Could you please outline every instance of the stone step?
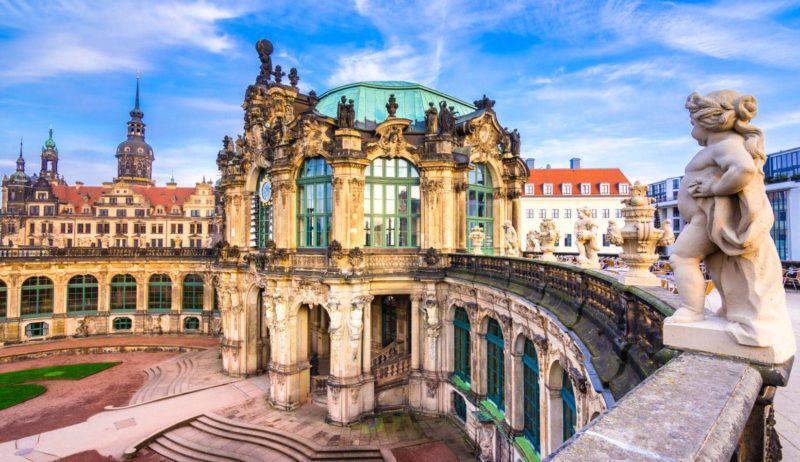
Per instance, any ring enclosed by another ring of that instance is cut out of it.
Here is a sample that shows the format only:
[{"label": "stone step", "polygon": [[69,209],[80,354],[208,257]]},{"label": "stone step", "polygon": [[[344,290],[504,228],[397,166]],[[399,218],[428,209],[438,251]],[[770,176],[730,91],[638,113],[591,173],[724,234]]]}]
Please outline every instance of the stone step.
[{"label": "stone step", "polygon": [[197,459],[190,458],[186,456],[179,452],[174,451],[167,447],[163,446],[157,441],[149,443],[148,448],[159,455],[167,459],[177,462],[197,462]]},{"label": "stone step", "polygon": [[[313,452],[309,454],[305,454],[295,449],[284,441],[263,436],[258,437],[254,436],[241,435],[211,426],[199,421],[191,422],[192,427],[202,432],[210,438],[214,438],[241,442],[244,449],[254,446],[263,451],[267,451],[277,453],[283,456],[288,460],[297,462],[311,459]],[[248,452],[252,452],[248,448]]]},{"label": "stone step", "polygon": [[[210,462],[260,462],[260,458],[255,457],[219,447],[208,445],[209,439],[203,438],[201,442],[188,439],[183,437],[178,434],[178,429],[161,436],[171,444],[172,449],[180,452],[185,455],[189,455],[199,461]],[[165,445],[166,441],[161,441],[161,445]]]},{"label": "stone step", "polygon": [[228,433],[230,439],[247,438],[255,438],[255,443],[259,445],[261,440],[275,441],[285,447],[289,447],[300,452],[306,457],[312,460],[352,460],[383,461],[380,450],[374,447],[349,446],[345,447],[320,447],[304,438],[298,436],[291,433],[267,427],[262,427],[236,421],[210,413],[199,417],[196,421]]}]

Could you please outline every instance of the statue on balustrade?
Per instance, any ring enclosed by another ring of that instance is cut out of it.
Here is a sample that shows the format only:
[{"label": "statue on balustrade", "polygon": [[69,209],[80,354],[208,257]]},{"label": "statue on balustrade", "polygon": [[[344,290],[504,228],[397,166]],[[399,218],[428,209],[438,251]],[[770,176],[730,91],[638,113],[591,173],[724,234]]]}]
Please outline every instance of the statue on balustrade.
[{"label": "statue on balustrade", "polygon": [[438,112],[435,106],[435,102],[429,102],[429,108],[425,112],[425,116],[426,134],[437,134],[438,130]]},{"label": "statue on balustrade", "polygon": [[786,308],[780,260],[770,233],[774,219],[772,209],[765,191],[763,168],[766,160],[762,130],[749,123],[757,114],[757,102],[754,97],[723,89],[704,96],[692,92],[684,105],[689,111],[693,128],[691,134],[702,148],[687,165],[678,195],[678,209],[686,224],[674,245],[671,260],[682,305],[665,323],[687,323],[704,320],[705,282],[699,265],[702,260],[723,302],[719,314],[727,319],[726,330],[740,345],[759,347],[775,346],[783,341],[792,342],[790,352],[794,353],[794,342]]},{"label": "statue on balustrade", "polygon": [[504,254],[508,256],[516,257],[520,255],[519,244],[519,240],[516,232],[511,221],[508,220],[504,223],[503,227],[505,231]]},{"label": "statue on balustrade", "polygon": [[525,252],[541,252],[540,244],[539,240],[536,235],[536,230],[530,229],[526,236],[526,247]]},{"label": "statue on balustrade", "polygon": [[578,248],[579,254],[576,260],[579,267],[587,268],[600,268],[598,256],[599,245],[594,231],[597,227],[592,218],[592,212],[590,208],[586,207],[577,209],[578,219],[575,224],[576,244]]},{"label": "statue on balustrade", "polygon": [[539,230],[535,231],[535,236],[541,246],[542,255],[539,260],[555,262],[557,259],[554,254],[555,249],[555,245],[560,239],[560,234],[553,219],[549,218],[544,218],[540,224]]}]

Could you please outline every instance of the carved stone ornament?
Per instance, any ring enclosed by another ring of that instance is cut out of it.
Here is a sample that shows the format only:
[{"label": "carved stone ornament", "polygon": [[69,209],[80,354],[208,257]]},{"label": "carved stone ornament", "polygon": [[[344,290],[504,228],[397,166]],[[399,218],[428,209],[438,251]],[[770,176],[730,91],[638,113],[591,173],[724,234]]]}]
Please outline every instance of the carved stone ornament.
[{"label": "carved stone ornament", "polygon": [[546,218],[540,223],[539,230],[534,233],[535,237],[539,242],[541,248],[542,254],[540,258],[543,261],[558,261],[554,254],[555,250],[555,243],[560,240],[560,234],[554,221],[550,218]]},{"label": "carved stone ornament", "polygon": [[271,87],[267,92],[267,96],[265,100],[265,114],[264,121],[266,126],[273,126],[279,117],[284,125],[288,125],[292,123],[294,119],[294,93],[280,87]]},{"label": "carved stone ornament", "polygon": [[491,114],[485,113],[484,115],[472,120],[468,124],[468,134],[465,138],[464,143],[472,147],[472,152],[478,153],[480,157],[485,158],[491,156],[499,158],[501,154],[498,147],[502,131]]},{"label": "carved stone ornament", "polygon": [[600,248],[594,231],[597,227],[592,218],[592,213],[590,207],[582,207],[577,210],[577,220],[575,223],[575,239],[579,254],[576,260],[578,266],[585,268],[600,268],[600,265],[597,252]]},{"label": "carved stone ornament", "polygon": [[334,150],[334,144],[328,134],[327,126],[314,119],[306,117],[299,122],[297,130],[297,139],[293,145],[294,156],[299,157],[303,156],[307,157],[311,157],[323,155],[328,155]]},{"label": "carved stone ornament", "polygon": [[436,395],[438,387],[438,383],[436,380],[432,379],[426,379],[425,381],[426,387],[426,391],[427,397],[432,399],[436,397]]},{"label": "carved stone ornament", "polygon": [[355,247],[349,251],[348,256],[348,261],[351,266],[355,268],[361,266],[364,262],[365,256],[363,252],[359,247]]},{"label": "carved stone ornament", "polygon": [[424,262],[429,266],[433,266],[437,264],[441,259],[439,253],[431,246],[425,253],[423,257]]},{"label": "carved stone ornament", "polygon": [[470,232],[469,236],[472,246],[471,253],[475,255],[482,255],[482,244],[485,239],[485,234],[482,227],[475,225]]},{"label": "carved stone ornament", "polygon": [[540,242],[536,236],[536,231],[532,229],[527,232],[526,238],[526,247],[525,252],[541,252]]},{"label": "carved stone ornament", "polygon": [[511,221],[507,220],[503,225],[505,233],[504,238],[504,254],[508,256],[516,257],[520,255],[519,244],[519,240],[516,232]]}]

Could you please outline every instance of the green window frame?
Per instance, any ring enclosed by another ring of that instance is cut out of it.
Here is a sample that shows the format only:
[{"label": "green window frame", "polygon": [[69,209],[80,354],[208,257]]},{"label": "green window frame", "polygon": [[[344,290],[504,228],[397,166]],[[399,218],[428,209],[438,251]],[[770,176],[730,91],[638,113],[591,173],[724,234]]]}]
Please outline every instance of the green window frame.
[{"label": "green window frame", "polygon": [[298,247],[305,248],[323,248],[328,246],[330,240],[332,203],[332,169],[323,157],[309,158],[304,162],[297,180],[298,192],[297,212],[298,228]]},{"label": "green window frame", "polygon": [[261,171],[257,184],[258,190],[254,196],[255,204],[255,221],[256,227],[255,231],[256,239],[255,243],[257,247],[262,248],[266,247],[267,243],[273,239],[273,200],[271,186],[268,176],[265,171]]},{"label": "green window frame", "polygon": [[494,319],[490,319],[488,325],[486,337],[487,345],[487,397],[496,405],[499,410],[504,410],[504,340],[502,334],[502,330],[498,322]]},{"label": "green window frame", "polygon": [[570,437],[574,435],[576,426],[577,418],[576,406],[574,392],[568,375],[565,370],[562,374],[562,387],[560,392],[563,404],[562,407],[563,437],[563,441],[567,441]]},{"label": "green window frame", "polygon": [[71,313],[82,312],[94,312],[98,310],[99,292],[99,285],[97,279],[91,275],[76,275],[69,280],[67,288],[67,311]]},{"label": "green window frame", "polygon": [[471,369],[470,360],[471,356],[470,345],[470,331],[471,329],[468,316],[465,310],[458,306],[455,310],[453,323],[454,329],[454,374],[461,378],[465,383],[470,383],[471,377]]},{"label": "green window frame", "polygon": [[30,323],[25,326],[25,336],[30,338],[33,337],[38,337],[47,336],[49,332],[49,324],[45,322],[33,322],[35,323]]},{"label": "green window frame", "polygon": [[129,274],[118,274],[112,278],[109,291],[110,302],[109,306],[111,311],[131,310],[135,310],[137,302],[137,284],[135,278]]},{"label": "green window frame", "polygon": [[192,316],[193,317],[188,317],[184,319],[184,330],[189,330],[196,331],[200,329],[200,323],[199,318]]},{"label": "green window frame", "polygon": [[523,431],[524,435],[532,444],[537,452],[540,453],[540,442],[541,438],[540,425],[540,399],[539,376],[539,369],[537,353],[533,343],[530,339],[526,339],[522,358],[523,370]]},{"label": "green window frame", "polygon": [[396,299],[391,296],[384,296],[381,302],[381,337],[382,347],[385,347],[397,340],[397,306]]},{"label": "green window frame", "polygon": [[[485,234],[485,238],[481,247],[483,254],[488,255],[493,254],[494,248],[493,232],[494,230],[493,203],[494,189],[492,184],[491,175],[486,165],[481,163],[476,164],[471,164],[472,169],[468,172],[468,184],[466,205],[467,211],[467,233],[468,235],[475,226],[482,228]],[[467,248],[472,249],[471,239],[467,238]]]},{"label": "green window frame", "polygon": [[168,275],[164,274],[156,274],[152,276],[151,275],[148,286],[148,310],[161,311],[167,311],[171,309],[172,303],[172,282]]},{"label": "green window frame", "polygon": [[132,322],[131,318],[127,317],[118,317],[113,320],[112,324],[114,330],[132,330]]},{"label": "green window frame", "polygon": [[418,171],[413,164],[402,158],[375,158],[365,171],[364,212],[365,247],[418,248],[418,241],[420,221],[420,180]]},{"label": "green window frame", "polygon": [[182,309],[188,311],[202,311],[203,307],[204,289],[204,283],[201,276],[194,274],[189,274],[184,278],[182,290]]},{"label": "green window frame", "polygon": [[4,281],[0,280],[0,318],[4,318],[7,317],[8,297],[8,292],[7,285]]},{"label": "green window frame", "polygon": [[25,280],[21,288],[20,310],[21,316],[33,316],[43,314],[50,314],[53,312],[54,298],[54,288],[53,283],[49,278],[42,276],[34,276]]}]

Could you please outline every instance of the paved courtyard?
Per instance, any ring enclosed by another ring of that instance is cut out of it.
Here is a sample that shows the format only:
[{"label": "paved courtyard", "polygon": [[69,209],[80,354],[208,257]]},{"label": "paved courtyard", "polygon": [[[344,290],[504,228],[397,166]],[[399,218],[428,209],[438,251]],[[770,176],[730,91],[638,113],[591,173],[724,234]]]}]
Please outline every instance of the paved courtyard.
[{"label": "paved courtyard", "polygon": [[[789,461],[800,461],[800,364],[799,355],[795,355],[792,375],[787,387],[778,389],[775,400],[776,428],[781,437],[784,460]],[[800,292],[796,291],[787,292],[787,304],[797,342],[800,346]]]}]

